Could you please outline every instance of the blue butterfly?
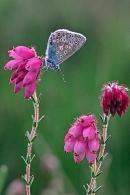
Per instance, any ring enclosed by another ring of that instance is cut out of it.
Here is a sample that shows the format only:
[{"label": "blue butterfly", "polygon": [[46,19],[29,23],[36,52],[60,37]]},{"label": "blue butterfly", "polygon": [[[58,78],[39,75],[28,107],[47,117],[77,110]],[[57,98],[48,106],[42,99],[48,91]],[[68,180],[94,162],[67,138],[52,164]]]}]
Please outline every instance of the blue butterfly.
[{"label": "blue butterfly", "polygon": [[72,55],[83,46],[83,45],[86,41],[86,37],[79,33],[74,32],[64,29],[59,29],[52,33],[51,34],[48,40],[46,52],[45,63],[46,67],[55,70],[59,70],[59,64],[60,64]]}]

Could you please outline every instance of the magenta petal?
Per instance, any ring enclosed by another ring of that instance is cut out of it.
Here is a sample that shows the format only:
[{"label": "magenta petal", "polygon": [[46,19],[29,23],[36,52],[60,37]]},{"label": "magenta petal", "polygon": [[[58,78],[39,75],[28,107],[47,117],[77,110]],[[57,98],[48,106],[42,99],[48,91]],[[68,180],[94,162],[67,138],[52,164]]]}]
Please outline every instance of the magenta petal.
[{"label": "magenta petal", "polygon": [[14,93],[16,93],[20,91],[23,87],[23,82],[22,81],[17,84],[15,84],[14,89]]},{"label": "magenta petal", "polygon": [[86,151],[86,157],[88,161],[89,164],[93,164],[96,159],[97,155],[95,152],[94,154],[90,152],[89,148],[87,148]]},{"label": "magenta petal", "polygon": [[16,80],[16,84],[22,81],[27,73],[27,71],[25,70],[20,72],[19,72],[17,77]]},{"label": "magenta petal", "polygon": [[130,103],[129,97],[127,93],[126,92],[122,92],[122,103],[127,105],[127,107]]},{"label": "magenta petal", "polygon": [[42,64],[42,60],[39,58],[35,58],[37,57],[29,59],[26,65],[26,69],[29,71],[38,71],[40,68]]},{"label": "magenta petal", "polygon": [[121,91],[119,87],[115,86],[116,87],[113,87],[112,91],[113,97],[117,100],[115,101],[121,102],[122,100]]},{"label": "magenta petal", "polygon": [[17,78],[18,75],[17,70],[13,72],[11,76],[10,80],[15,80],[13,79]]},{"label": "magenta petal", "polygon": [[84,128],[83,132],[83,136],[85,140],[89,140],[94,138],[96,131],[94,126],[90,127],[92,126]]},{"label": "magenta petal", "polygon": [[101,102],[103,109],[104,113],[107,115],[108,115],[109,109],[109,107],[104,97],[102,97],[102,101]]},{"label": "magenta petal", "polygon": [[36,80],[35,82],[29,85],[25,86],[25,98],[28,99],[32,96],[36,88]]},{"label": "magenta petal", "polygon": [[110,104],[112,98],[112,94],[110,89],[108,89],[110,88],[106,89],[104,96],[104,98],[106,102],[107,105],[111,105]]},{"label": "magenta petal", "polygon": [[67,133],[64,139],[64,143],[70,139],[70,135]]},{"label": "magenta petal", "polygon": [[89,115],[89,116],[84,115],[80,117],[78,118],[80,119],[78,119],[81,124],[85,127],[89,126],[93,123],[95,122],[94,116],[93,115]]},{"label": "magenta petal", "polygon": [[24,46],[17,46],[17,47],[12,50],[17,54],[15,55],[17,55],[24,59],[29,59],[35,57],[35,51],[34,50]]},{"label": "magenta petal", "polygon": [[114,116],[116,112],[116,106],[112,103],[111,102],[110,109],[111,115]]},{"label": "magenta petal", "polygon": [[78,164],[83,160],[85,156],[85,152],[83,153],[82,153],[79,155],[78,155],[74,153],[74,160],[76,164]]},{"label": "magenta petal", "polygon": [[22,61],[19,65],[18,70],[17,68],[17,73],[22,72],[20,71],[25,71],[25,69],[27,73],[27,70],[25,68],[27,62],[26,61]]},{"label": "magenta petal", "polygon": [[21,61],[22,60],[10,60],[4,67],[5,70],[14,70],[18,68],[19,64]]},{"label": "magenta petal", "polygon": [[87,143],[83,138],[82,136],[81,138],[77,139],[74,146],[74,153],[78,155],[79,155],[85,152],[87,144]]},{"label": "magenta petal", "polygon": [[91,153],[96,153],[98,151],[99,147],[99,139],[96,137],[98,136],[95,137],[92,139],[88,141],[88,146]]},{"label": "magenta petal", "polygon": [[10,58],[11,57],[18,60],[19,59],[23,60],[22,59],[22,58],[16,54],[13,50],[9,50],[8,53]]},{"label": "magenta petal", "polygon": [[67,153],[73,151],[75,142],[76,142],[76,139],[75,138],[71,138],[65,142],[64,147],[64,151]]},{"label": "magenta petal", "polygon": [[71,137],[78,137],[82,134],[83,128],[83,127],[80,123],[76,123],[69,129],[68,133],[70,136]]},{"label": "magenta petal", "polygon": [[16,79],[12,80],[10,79],[9,85],[10,84],[11,85],[15,85],[16,81]]},{"label": "magenta petal", "polygon": [[38,72],[31,71],[29,72],[28,72],[24,78],[23,83],[24,87],[25,86],[29,85],[35,81],[36,81],[38,73]]}]

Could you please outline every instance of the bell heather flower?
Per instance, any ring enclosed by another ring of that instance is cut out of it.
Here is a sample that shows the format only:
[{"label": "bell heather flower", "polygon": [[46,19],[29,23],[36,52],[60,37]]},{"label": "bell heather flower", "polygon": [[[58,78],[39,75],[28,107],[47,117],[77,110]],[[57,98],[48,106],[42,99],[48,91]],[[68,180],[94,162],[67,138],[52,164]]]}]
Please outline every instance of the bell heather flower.
[{"label": "bell heather flower", "polygon": [[13,50],[8,51],[9,57],[12,57],[13,59],[14,60],[10,60],[5,66],[4,69],[7,70],[12,70],[13,72],[10,79],[10,85],[14,85],[14,91],[15,93],[19,92],[22,88],[25,88],[25,98],[28,99],[32,96],[36,88],[37,84],[37,83],[39,80],[41,69],[42,63],[42,59],[39,57],[38,57],[34,48],[30,48],[23,46],[18,46],[12,49]]},{"label": "bell heather flower", "polygon": [[75,163],[78,163],[83,160],[84,156],[87,159],[89,164],[93,164],[97,156],[97,154],[99,147],[99,134],[97,130],[96,123],[94,116],[92,115],[87,116],[83,115],[84,116],[79,117],[72,126],[73,127],[70,127],[66,136],[65,137],[64,142],[65,142],[64,146],[64,150],[66,153],[74,151],[74,159]]},{"label": "bell heather flower", "polygon": [[103,110],[103,111],[107,116],[109,113],[110,112],[112,116],[114,116],[116,112],[117,112],[120,117],[123,116],[121,115],[127,111],[127,107],[129,106],[129,97],[127,93],[128,92],[128,88],[124,87],[125,86],[118,85],[118,83],[116,82],[114,83],[110,83],[106,85],[104,85],[102,89],[103,93],[101,96],[101,103]]}]

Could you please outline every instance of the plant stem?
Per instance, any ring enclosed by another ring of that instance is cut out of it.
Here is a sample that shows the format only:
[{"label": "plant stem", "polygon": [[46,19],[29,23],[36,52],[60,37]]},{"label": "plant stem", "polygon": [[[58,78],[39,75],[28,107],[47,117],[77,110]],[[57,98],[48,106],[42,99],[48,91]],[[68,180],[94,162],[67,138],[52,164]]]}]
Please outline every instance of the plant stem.
[{"label": "plant stem", "polygon": [[[102,139],[103,137],[103,144],[101,144],[99,153],[98,158],[99,159],[103,158],[105,150],[106,144],[105,142],[107,138],[107,130],[108,124],[103,124]],[[101,160],[98,164],[95,171],[95,174],[97,174],[100,170],[102,163],[103,160]]]},{"label": "plant stem", "polygon": [[26,195],[31,195],[30,188],[34,178],[33,176],[30,176],[31,163],[33,159],[34,155],[33,158],[31,155],[32,151],[32,147],[33,141],[36,136],[36,130],[38,126],[39,118],[39,104],[36,93],[35,91],[32,97],[33,101],[34,112],[33,121],[32,128],[30,134],[28,131],[26,135],[28,139],[27,151],[26,160],[24,158],[24,160],[26,164],[26,173],[24,177],[22,178],[25,180],[26,184]]},{"label": "plant stem", "polygon": [[104,154],[106,145],[107,135],[108,122],[110,117],[108,118],[104,118],[103,124],[102,135],[101,134],[102,140],[102,144],[101,142],[99,153],[97,159],[99,160],[95,160],[94,164],[91,167],[91,180],[89,186],[88,184],[87,194],[85,195],[92,194],[90,195],[95,195],[94,189],[96,189],[96,179],[98,175],[99,174],[103,159],[104,159]]}]

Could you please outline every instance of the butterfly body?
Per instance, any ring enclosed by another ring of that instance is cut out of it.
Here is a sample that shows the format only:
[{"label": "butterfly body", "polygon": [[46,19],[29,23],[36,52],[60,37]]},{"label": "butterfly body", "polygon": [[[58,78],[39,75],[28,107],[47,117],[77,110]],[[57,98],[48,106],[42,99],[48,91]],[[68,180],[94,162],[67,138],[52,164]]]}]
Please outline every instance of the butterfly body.
[{"label": "butterfly body", "polygon": [[47,68],[52,68],[50,69],[56,70],[60,69],[59,67],[59,63],[60,64],[72,55],[78,50],[82,47],[86,40],[86,37],[79,33],[73,32],[65,29],[61,29],[51,33],[51,34],[48,40],[46,52],[45,63]]}]

